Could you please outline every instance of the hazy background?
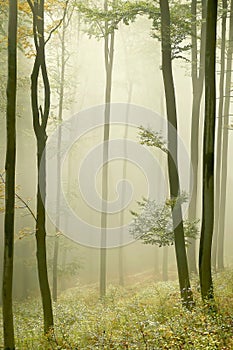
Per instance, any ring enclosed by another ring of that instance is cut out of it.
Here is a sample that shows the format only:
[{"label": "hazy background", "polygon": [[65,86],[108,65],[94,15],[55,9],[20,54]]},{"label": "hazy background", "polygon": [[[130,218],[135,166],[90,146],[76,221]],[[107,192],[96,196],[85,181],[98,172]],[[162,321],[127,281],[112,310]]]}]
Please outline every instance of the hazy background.
[{"label": "hazy background", "polygon": [[[129,26],[120,25],[115,37],[115,45],[112,92],[112,102],[132,103],[153,110],[165,118],[165,112],[161,63],[160,42],[150,37],[151,22],[142,16],[137,21]],[[84,25],[80,28],[74,15],[66,42],[68,51],[72,53],[69,60],[65,81],[65,95],[66,109],[63,114],[65,120],[82,110],[104,103],[105,81],[104,54],[104,41],[88,37],[84,32]],[[19,75],[17,133],[17,192],[23,198],[29,201],[30,207],[35,211],[36,179],[36,147],[33,129],[30,102],[30,75],[34,58],[28,59],[20,51],[18,57],[19,65],[18,69]],[[25,209],[17,209],[16,214],[15,262],[14,285],[15,295],[19,298],[38,293],[35,253],[34,220]],[[61,245],[59,255],[59,289],[87,283],[98,283],[99,277],[99,249],[85,247],[61,237]],[[162,279],[161,266],[163,248],[142,245],[139,241],[123,247],[123,265],[126,284],[148,278],[157,280]],[[176,59],[173,63],[178,113],[178,126],[179,134],[189,153],[191,115],[192,94],[190,72],[190,63]],[[89,149],[101,140],[103,130],[98,129],[82,138],[71,150],[71,162],[67,160],[66,165],[70,170],[70,185],[67,189],[69,200],[73,207],[84,219],[93,224],[98,224],[99,216],[86,208],[84,203],[78,202],[80,196],[75,185],[78,166]],[[232,222],[231,208],[232,186],[231,162],[232,156],[232,133],[229,132],[229,164],[226,223],[225,256],[226,266],[232,265],[233,259],[231,250],[233,239],[231,234]],[[55,33],[47,48],[47,61],[52,91],[52,100],[51,117],[56,117],[57,96],[54,88],[58,65],[57,60],[60,54],[57,38]],[[130,207],[126,208],[125,221],[130,219],[129,209],[136,208],[135,200],[141,198],[147,190],[145,178],[132,164],[127,167],[127,178],[133,182],[134,188],[134,197]],[[119,277],[119,249],[115,248],[107,251],[107,275],[108,283],[118,283]],[[0,129],[1,141],[0,170],[4,172],[5,146],[5,117],[4,108],[1,108]],[[115,161],[109,169],[112,197],[117,182],[121,176],[122,161]],[[53,245],[55,228],[48,219],[48,258],[50,267],[53,254]],[[169,247],[169,278],[176,278],[176,270],[173,247]],[[124,130],[119,127],[114,129],[112,135],[124,135]],[[57,125],[50,119],[48,131],[50,135]],[[0,214],[2,238],[4,214]],[[130,130],[130,137],[136,139],[135,130]],[[113,225],[119,220],[119,216],[109,221]],[[6,68],[3,62],[2,77]],[[129,101],[129,92],[131,88],[132,93]],[[7,53],[2,51],[1,56]]]}]

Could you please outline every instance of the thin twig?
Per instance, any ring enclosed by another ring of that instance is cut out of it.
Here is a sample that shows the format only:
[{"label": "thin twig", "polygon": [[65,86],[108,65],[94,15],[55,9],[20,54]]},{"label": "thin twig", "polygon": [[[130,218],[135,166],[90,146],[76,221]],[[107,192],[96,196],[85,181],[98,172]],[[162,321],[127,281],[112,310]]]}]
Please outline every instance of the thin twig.
[{"label": "thin twig", "polygon": [[[19,199],[25,206],[30,213],[34,219],[36,221],[37,221],[36,217],[32,210],[25,200],[15,192],[15,197]],[[4,175],[0,174],[0,177],[3,184],[5,185],[5,181],[3,176]]]},{"label": "thin twig", "polygon": [[53,33],[59,28],[61,24],[64,20],[66,15],[67,5],[68,7],[69,0],[67,0],[65,4],[65,9],[63,15],[63,17],[62,17],[57,25],[57,26],[54,27],[50,32],[47,39],[45,40],[44,45],[45,46],[50,39]]}]

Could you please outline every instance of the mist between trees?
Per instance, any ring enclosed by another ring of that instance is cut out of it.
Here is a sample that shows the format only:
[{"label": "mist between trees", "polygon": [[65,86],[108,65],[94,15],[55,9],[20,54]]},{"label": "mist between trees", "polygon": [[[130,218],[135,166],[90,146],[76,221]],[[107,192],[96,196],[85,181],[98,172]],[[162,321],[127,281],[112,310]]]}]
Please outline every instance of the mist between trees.
[{"label": "mist between trees", "polygon": [[1,230],[0,269],[2,280],[1,302],[3,313],[3,340],[5,349],[16,349],[12,301],[24,302],[29,298],[41,298],[42,304],[44,335],[56,343],[56,328],[54,324],[54,311],[61,295],[76,288],[92,288],[105,306],[109,285],[125,288],[146,283],[178,280],[181,306],[192,311],[198,303],[196,293],[197,289],[204,306],[212,313],[217,314],[218,308],[213,281],[217,273],[232,269],[231,161],[232,125],[232,71],[233,1],[128,1],[114,0],[94,1],[10,0],[1,3],[0,26],[0,59],[1,63],[0,84],[0,129],[1,137],[0,170]]}]

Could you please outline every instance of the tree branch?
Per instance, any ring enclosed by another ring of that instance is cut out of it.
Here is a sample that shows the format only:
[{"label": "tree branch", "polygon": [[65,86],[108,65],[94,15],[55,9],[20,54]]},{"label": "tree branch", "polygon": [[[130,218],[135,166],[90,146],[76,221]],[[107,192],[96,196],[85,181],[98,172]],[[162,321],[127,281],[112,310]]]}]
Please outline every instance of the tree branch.
[{"label": "tree branch", "polygon": [[[35,221],[37,221],[36,218],[36,217],[32,210],[26,201],[19,195],[15,192],[15,197],[19,199],[21,203],[23,203],[29,212],[32,216]],[[3,176],[4,175],[0,174],[0,177],[3,184],[5,185],[5,181]]]}]

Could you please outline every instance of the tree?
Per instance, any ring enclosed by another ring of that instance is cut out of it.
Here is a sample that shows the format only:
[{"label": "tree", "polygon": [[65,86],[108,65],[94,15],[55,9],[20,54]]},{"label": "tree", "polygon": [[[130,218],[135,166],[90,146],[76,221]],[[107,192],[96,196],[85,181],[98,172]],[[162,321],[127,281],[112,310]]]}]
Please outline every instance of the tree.
[{"label": "tree", "polygon": [[[216,170],[215,181],[216,187],[215,194],[216,198],[221,198],[220,190],[221,178],[222,153],[223,123],[223,118],[224,96],[225,74],[225,68],[226,40],[226,33],[227,11],[228,5],[227,0],[222,0],[222,11],[221,46],[221,53],[220,62],[221,66],[220,70],[219,91],[218,117],[217,127],[216,143],[216,164],[215,168]],[[214,233],[213,239],[212,260],[212,267],[216,272],[217,266],[217,255],[218,241],[220,230],[219,224],[220,218],[220,201],[216,200],[215,203],[215,210]],[[230,90],[225,93],[230,93]]]},{"label": "tree", "polygon": [[[199,142],[200,108],[203,89],[204,75],[205,44],[206,26],[205,20],[206,16],[206,0],[202,0],[202,16],[201,27],[199,60],[198,57],[198,39],[197,16],[197,0],[192,0],[191,5],[191,12],[192,16],[191,21],[191,70],[193,94],[192,107],[191,143],[191,167],[190,172],[193,176],[192,188],[190,192],[192,193],[189,208],[189,220],[193,220],[197,218],[197,204],[198,182],[199,149]],[[189,272],[197,274],[196,253],[196,241],[193,240],[187,251],[189,266]]]},{"label": "tree", "polygon": [[[133,88],[131,81],[129,81],[128,92],[128,102],[126,112],[126,116],[124,130],[124,151],[123,170],[122,177],[125,181],[127,174],[127,142],[129,130],[128,119],[130,105],[132,94],[132,86]],[[124,214],[124,210],[121,210],[120,215],[120,220],[119,249],[119,256],[118,254],[119,262],[119,284],[124,287],[124,256],[123,251],[124,247],[122,246],[123,238],[123,234],[124,220],[125,216]],[[121,197],[122,195],[122,202],[121,209],[123,206],[125,195],[125,182],[122,189]]]},{"label": "tree", "polygon": [[[73,7],[70,13],[68,13],[68,2],[66,2],[63,12],[63,19],[62,24],[61,33],[58,33],[59,39],[59,44],[61,48],[60,69],[58,92],[58,123],[61,124],[63,120],[63,114],[65,91],[64,92],[65,85],[65,79],[66,67],[70,56],[66,54],[66,39],[67,29],[71,19],[73,12]],[[61,148],[62,130],[60,127],[58,132],[57,153],[57,163],[58,185],[57,191],[56,214],[56,231],[54,247],[53,258],[53,292],[52,290],[53,297],[53,301],[57,302],[57,284],[58,266],[59,248],[60,230],[59,232],[60,220],[60,194],[61,172],[61,162],[60,158]]]},{"label": "tree", "polygon": [[[37,258],[38,274],[41,295],[43,308],[44,322],[44,333],[47,334],[53,330],[53,314],[50,289],[48,279],[46,245],[45,209],[44,207],[46,192],[46,170],[45,157],[43,157],[43,153],[45,150],[47,135],[46,134],[46,129],[50,107],[50,86],[47,71],[45,57],[45,45],[46,43],[44,35],[44,0],[37,0],[33,3],[29,0],[27,0],[33,14],[33,28],[34,42],[36,50],[36,55],[31,76],[31,102],[33,118],[33,126],[36,138],[37,146],[37,200],[36,223],[36,238],[37,250],[36,254]],[[39,105],[39,93],[38,89],[40,72],[41,72],[44,92],[44,106]]]},{"label": "tree", "polygon": [[81,13],[83,13],[90,24],[90,27],[88,31],[89,35],[94,35],[98,38],[100,37],[104,38],[104,55],[106,79],[105,90],[105,101],[104,124],[103,149],[103,162],[102,185],[102,195],[101,224],[100,260],[100,298],[104,297],[106,293],[106,273],[107,265],[106,267],[107,250],[106,246],[107,238],[107,205],[109,188],[108,159],[108,154],[110,130],[110,107],[111,99],[112,77],[114,53],[115,31],[116,27],[114,23],[115,17],[112,13],[114,7],[117,1],[110,2],[113,9],[109,10],[110,1],[104,0],[104,6],[103,10],[97,7],[91,8],[79,3],[77,7]]},{"label": "tree", "polygon": [[[108,153],[110,130],[110,106],[111,98],[112,76],[113,65],[114,51],[114,44],[115,34],[113,30],[110,34],[109,31],[109,25],[108,21],[105,21],[105,25],[104,32],[105,33],[104,40],[105,69],[106,73],[105,101],[104,131],[104,135],[103,142],[104,140],[103,151],[103,164],[102,187],[102,198],[103,200],[101,216],[101,237],[100,260],[100,296],[104,297],[106,293],[106,254],[107,250],[106,245],[107,215],[108,186]],[[108,10],[108,0],[105,0],[104,5],[104,11],[107,12]]]},{"label": "tree", "polygon": [[5,196],[5,211],[4,234],[4,254],[3,277],[2,293],[4,342],[4,349],[15,349],[14,336],[14,328],[12,304],[12,293],[13,271],[14,241],[14,228],[15,206],[15,177],[16,155],[16,99],[17,77],[17,5],[18,7],[17,0],[9,0],[9,7],[8,38],[8,71],[7,94],[7,108],[6,112],[7,134],[7,142],[5,168],[6,173]]},{"label": "tree", "polygon": [[223,118],[222,153],[221,176],[221,183],[219,207],[220,208],[219,221],[218,251],[217,257],[217,261],[218,269],[224,269],[224,245],[225,229],[226,203],[227,181],[228,164],[227,160],[228,150],[229,116],[231,95],[232,85],[231,87],[232,68],[233,38],[233,1],[231,1],[230,10],[230,18],[229,37],[229,41],[227,53],[226,64],[226,70],[225,93],[225,98],[223,110]]},{"label": "tree", "polygon": [[205,70],[205,122],[204,129],[203,152],[203,193],[202,198],[203,206],[202,221],[199,256],[199,267],[201,292],[203,300],[213,300],[214,296],[213,291],[213,286],[211,270],[211,252],[213,231],[214,215],[214,158],[215,124],[216,96],[215,76],[216,34],[217,8],[217,1],[213,0],[208,0],[207,11],[206,53],[205,66],[209,68]]},{"label": "tree", "polygon": [[[178,169],[177,148],[177,133],[173,135],[170,125],[177,131],[177,123],[176,104],[172,68],[171,46],[170,25],[170,14],[168,0],[160,0],[161,20],[161,33],[162,55],[162,69],[164,84],[166,102],[168,125],[168,168],[170,191],[171,200],[177,199],[180,194],[180,190]],[[192,293],[190,285],[185,244],[183,222],[182,215],[181,204],[177,201],[172,208],[172,216],[175,239],[175,248],[181,297],[184,305],[188,308],[192,307],[193,300]]]}]

